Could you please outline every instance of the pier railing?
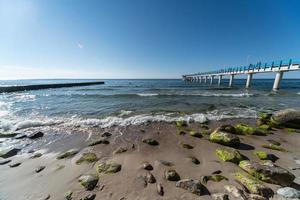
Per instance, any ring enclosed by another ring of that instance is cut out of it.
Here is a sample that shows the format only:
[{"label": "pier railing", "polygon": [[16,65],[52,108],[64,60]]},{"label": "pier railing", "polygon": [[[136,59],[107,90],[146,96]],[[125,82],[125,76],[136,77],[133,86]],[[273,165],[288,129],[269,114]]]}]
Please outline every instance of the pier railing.
[{"label": "pier railing", "polygon": [[289,59],[285,60],[276,61],[268,62],[264,62],[266,63],[259,62],[255,64],[251,64],[247,66],[229,67],[224,69],[206,72],[201,72],[192,74],[182,75],[183,80],[196,82],[203,83],[201,82],[207,83],[208,78],[212,86],[214,79],[214,77],[218,77],[218,85],[220,85],[222,80],[223,76],[229,76],[229,87],[232,87],[235,75],[240,75],[245,74],[247,75],[246,88],[250,88],[253,74],[260,73],[269,73],[273,72],[276,73],[275,79],[274,81],[273,90],[279,90],[281,79],[282,81],[283,73],[286,72],[300,70],[300,59]]}]

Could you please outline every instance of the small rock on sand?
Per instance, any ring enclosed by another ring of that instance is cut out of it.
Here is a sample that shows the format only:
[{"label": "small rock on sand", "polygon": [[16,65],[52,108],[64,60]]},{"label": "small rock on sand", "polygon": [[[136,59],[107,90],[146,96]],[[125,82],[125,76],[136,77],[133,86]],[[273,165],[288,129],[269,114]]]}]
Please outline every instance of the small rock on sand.
[{"label": "small rock on sand", "polygon": [[185,179],[181,180],[176,183],[176,187],[178,187],[186,190],[190,192],[199,196],[204,194],[205,190],[205,187],[199,182],[201,181],[190,179]]},{"label": "small rock on sand", "polygon": [[10,164],[9,167],[14,168],[19,166],[20,165],[22,164],[18,162],[19,163]]},{"label": "small rock on sand", "polygon": [[32,139],[36,139],[44,136],[44,133],[39,131],[39,132],[32,133],[26,136],[29,138]]},{"label": "small rock on sand", "polygon": [[173,169],[169,169],[165,170],[165,173],[164,173],[166,180],[173,181],[179,181],[180,179],[180,177],[178,173]]},{"label": "small rock on sand", "polygon": [[38,173],[45,169],[47,167],[43,166],[40,166],[36,168],[35,171],[37,173]]},{"label": "small rock on sand", "polygon": [[142,142],[152,146],[156,146],[159,145],[159,142],[154,139],[150,138],[146,138],[148,139],[143,139]]},{"label": "small rock on sand", "polygon": [[235,186],[231,185],[225,185],[224,187],[226,191],[236,198],[244,200],[247,200],[247,198],[243,190],[240,189]]},{"label": "small rock on sand", "polygon": [[283,197],[288,198],[293,198],[300,199],[300,191],[290,187],[283,187],[285,188],[281,188],[277,190],[277,194]]},{"label": "small rock on sand", "polygon": [[125,147],[119,147],[112,153],[114,154],[118,154],[123,153],[127,151],[127,148]]},{"label": "small rock on sand", "polygon": [[148,183],[152,184],[156,182],[156,180],[152,173],[148,172],[144,175],[144,177],[145,179],[147,183]]},{"label": "small rock on sand", "polygon": [[8,158],[16,155],[21,149],[15,148],[9,148],[1,150],[0,151],[0,157],[4,158]]},{"label": "small rock on sand", "polygon": [[161,183],[158,183],[157,186],[157,193],[161,196],[165,195],[164,194],[164,190],[163,187]]},{"label": "small rock on sand", "polygon": [[146,161],[142,163],[142,168],[146,170],[150,170],[149,171],[153,170],[153,166],[148,162],[147,163]]},{"label": "small rock on sand", "polygon": [[104,162],[100,163],[97,167],[97,172],[100,173],[109,174],[116,173],[120,171],[122,166],[121,165],[121,164],[116,163],[112,161],[107,161],[109,162]]},{"label": "small rock on sand", "polygon": [[229,198],[228,194],[222,193],[216,193],[211,195],[212,199],[217,200],[229,200]]},{"label": "small rock on sand", "polygon": [[89,194],[83,198],[79,199],[82,200],[94,200],[96,198],[96,194]]},{"label": "small rock on sand", "polygon": [[7,159],[6,160],[4,159],[0,161],[0,165],[4,165],[12,161]]},{"label": "small rock on sand", "polygon": [[72,195],[73,197],[73,192],[72,191],[68,191],[65,195],[65,199],[68,200],[72,200],[73,199]]},{"label": "small rock on sand", "polygon": [[105,132],[100,135],[103,137],[110,137],[112,134],[108,132]]}]

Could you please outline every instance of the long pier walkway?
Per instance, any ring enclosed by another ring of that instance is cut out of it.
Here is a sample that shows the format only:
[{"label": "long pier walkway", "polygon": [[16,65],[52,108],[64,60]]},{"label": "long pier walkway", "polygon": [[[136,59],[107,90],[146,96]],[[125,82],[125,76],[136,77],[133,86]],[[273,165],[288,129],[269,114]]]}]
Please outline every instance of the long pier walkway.
[{"label": "long pier walkway", "polygon": [[94,82],[85,82],[71,83],[67,83],[49,84],[42,84],[30,85],[12,86],[6,86],[0,87],[0,93],[7,92],[14,92],[32,90],[37,90],[44,89],[57,88],[70,87],[83,86],[96,85],[100,84],[104,84],[104,82],[102,81],[96,81],[98,82],[92,81]]},{"label": "long pier walkway", "polygon": [[211,86],[214,82],[214,78],[217,77],[218,80],[217,84],[220,85],[224,76],[229,76],[229,87],[232,87],[234,81],[234,77],[238,75],[247,75],[246,88],[250,88],[253,77],[254,74],[263,73],[275,73],[276,75],[274,81],[273,88],[274,92],[280,88],[280,83],[282,79],[285,72],[298,71],[300,70],[300,60],[296,60],[288,59],[290,60],[285,60],[269,62],[265,63],[258,62],[257,64],[250,64],[249,66],[231,67],[215,71],[205,72],[183,75],[182,77],[184,81],[189,81],[203,83],[208,83],[208,80]]}]

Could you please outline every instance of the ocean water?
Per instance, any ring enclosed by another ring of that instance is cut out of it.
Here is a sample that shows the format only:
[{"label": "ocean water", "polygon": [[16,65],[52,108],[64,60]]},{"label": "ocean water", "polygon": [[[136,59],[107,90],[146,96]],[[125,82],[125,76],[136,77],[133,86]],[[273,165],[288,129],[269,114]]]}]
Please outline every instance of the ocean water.
[{"label": "ocean water", "polygon": [[[140,124],[153,121],[165,121],[169,122],[180,120],[203,122],[207,120],[220,120],[226,118],[255,118],[259,112],[265,111],[270,112],[291,107],[300,108],[300,80],[295,80],[287,79],[282,81],[281,90],[275,93],[271,91],[273,80],[269,79],[259,79],[253,80],[252,88],[248,90],[244,89],[245,84],[245,80],[239,79],[235,80],[233,88],[228,88],[228,80],[224,80],[221,86],[214,85],[185,82],[179,79],[172,80],[105,80],[105,85],[39,90],[0,94],[0,132],[9,132],[31,128],[44,129],[87,129],[91,127],[98,127],[102,128],[114,126],[125,126],[133,124]],[[77,82],[89,81],[87,80],[20,80],[18,81],[0,81],[0,86],[54,83]]]}]

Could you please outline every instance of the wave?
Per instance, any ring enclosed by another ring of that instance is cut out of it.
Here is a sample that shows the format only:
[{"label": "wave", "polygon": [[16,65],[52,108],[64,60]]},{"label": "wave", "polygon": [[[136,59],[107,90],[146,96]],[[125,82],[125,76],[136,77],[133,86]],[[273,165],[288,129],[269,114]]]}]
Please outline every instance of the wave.
[{"label": "wave", "polygon": [[177,113],[168,113],[146,114],[139,114],[128,116],[134,112],[132,111],[121,111],[121,114],[117,116],[109,116],[101,119],[97,118],[91,118],[85,119],[77,116],[61,118],[55,118],[31,119],[23,120],[25,119],[11,120],[0,120],[0,130],[8,131],[12,131],[23,130],[30,128],[38,128],[39,130],[48,129],[48,128],[60,130],[60,131],[65,130],[83,129],[85,130],[92,127],[107,128],[116,126],[120,126],[139,125],[148,123],[153,122],[165,122],[169,123],[179,121],[194,122],[198,122],[203,123],[212,120],[216,120],[242,118],[255,118],[257,115],[256,110],[235,108],[235,109],[221,111],[217,110],[205,113],[199,113],[180,115]]},{"label": "wave", "polygon": [[135,95],[144,97],[151,96],[157,96],[160,94],[156,93],[138,93]]}]

